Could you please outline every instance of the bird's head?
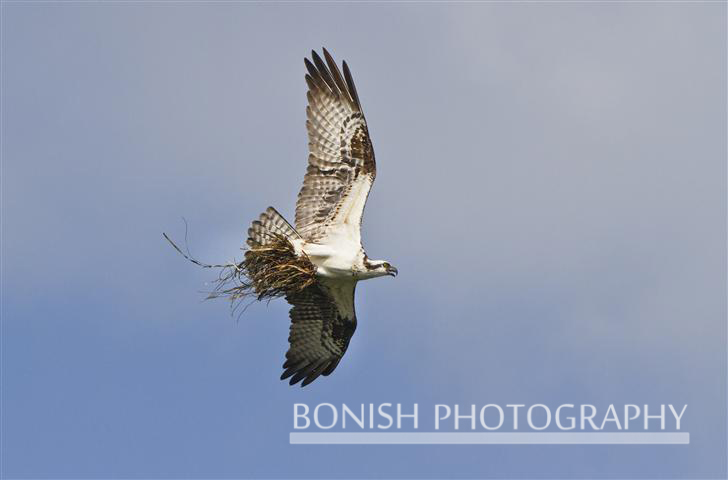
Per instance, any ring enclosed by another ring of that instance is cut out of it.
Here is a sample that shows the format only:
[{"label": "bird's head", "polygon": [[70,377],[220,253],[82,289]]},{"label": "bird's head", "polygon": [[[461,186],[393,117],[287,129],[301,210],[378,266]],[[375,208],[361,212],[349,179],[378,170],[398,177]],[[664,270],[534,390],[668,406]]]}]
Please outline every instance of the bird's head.
[{"label": "bird's head", "polygon": [[367,270],[366,275],[368,277],[375,277],[389,275],[395,277],[397,276],[398,272],[397,268],[396,268],[388,262],[383,260],[372,260],[366,259],[365,265]]}]

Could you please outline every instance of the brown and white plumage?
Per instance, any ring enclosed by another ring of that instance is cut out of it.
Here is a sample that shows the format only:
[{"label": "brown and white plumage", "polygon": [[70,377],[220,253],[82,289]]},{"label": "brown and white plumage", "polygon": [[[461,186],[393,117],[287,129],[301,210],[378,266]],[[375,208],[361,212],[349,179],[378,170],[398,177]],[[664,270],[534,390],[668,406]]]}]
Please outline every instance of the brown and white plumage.
[{"label": "brown and white plumage", "polygon": [[357,321],[353,311],[354,294],[356,282],[351,280],[336,287],[342,296],[346,296],[353,307],[351,312],[342,312],[342,305],[323,282],[308,287],[302,291],[287,296],[287,300],[292,306],[290,313],[291,324],[289,336],[290,347],[286,355],[286,361],[283,366],[285,370],[280,378],[285,379],[291,377],[290,383],[294,384],[303,379],[302,386],[309,384],[320,375],[328,375],[334,371],[347,349],[351,338],[356,330]]},{"label": "brown and white plumage", "polygon": [[348,65],[343,63],[343,76],[329,53],[324,49],[326,64],[316,52],[312,52],[313,63],[305,58],[305,63],[308,73],[305,78],[308,85],[307,127],[309,142],[309,163],[296,206],[296,228],[306,240],[315,241],[325,237],[331,227],[348,219],[360,226],[364,205],[376,175],[375,157],[361,105]]},{"label": "brown and white plumage", "polygon": [[344,61],[342,74],[330,54],[324,49],[324,59],[312,51],[312,61],[306,59],[308,92],[307,125],[309,141],[308,168],[296,203],[295,229],[271,206],[250,226],[248,244],[252,247],[266,246],[269,237],[284,235],[295,248],[296,255],[308,259],[316,267],[316,282],[301,290],[287,293],[286,298],[291,305],[289,344],[282,379],[289,378],[292,385],[300,381],[306,385],[322,375],[328,375],[334,371],[346,351],[357,324],[354,305],[354,292],[358,281],[385,275],[396,275],[397,270],[387,262],[369,260],[361,244],[360,230],[364,207],[376,175],[375,158],[360,101],[348,66]]}]

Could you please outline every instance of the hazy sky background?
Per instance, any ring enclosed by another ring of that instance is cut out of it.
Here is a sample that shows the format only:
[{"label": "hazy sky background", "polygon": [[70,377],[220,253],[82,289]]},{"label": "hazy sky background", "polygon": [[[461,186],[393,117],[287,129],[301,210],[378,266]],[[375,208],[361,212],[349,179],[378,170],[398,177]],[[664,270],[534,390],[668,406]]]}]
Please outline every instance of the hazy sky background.
[{"label": "hazy sky background", "polygon": [[[2,5],[2,474],[7,478],[238,477],[537,477],[724,478],[726,474],[726,4],[325,4],[160,3],[6,4]],[[271,204],[291,219],[306,160],[304,56],[323,45],[350,64],[365,110],[378,159],[378,177],[366,210],[363,235],[369,256],[393,261],[401,275],[360,284],[357,299],[359,328],[337,373],[300,390],[279,381],[288,330],[286,302],[252,306],[237,322],[225,301],[202,302],[204,283],[215,276],[186,262],[161,239],[162,230],[181,240],[187,218],[191,252],[206,262],[238,258],[249,222]],[[419,403],[425,413],[433,403],[494,403],[689,404],[682,427],[692,435],[690,446],[292,446],[287,443],[294,403]]]}]

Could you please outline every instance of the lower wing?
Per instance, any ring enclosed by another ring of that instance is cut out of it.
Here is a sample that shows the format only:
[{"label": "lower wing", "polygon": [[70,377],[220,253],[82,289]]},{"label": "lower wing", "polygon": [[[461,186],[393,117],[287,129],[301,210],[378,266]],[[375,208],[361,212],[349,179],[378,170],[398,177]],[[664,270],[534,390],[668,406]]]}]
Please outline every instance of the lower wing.
[{"label": "lower wing", "polygon": [[354,310],[354,296],[356,281],[338,282],[322,280],[296,293],[287,295],[286,299],[292,306],[290,313],[291,324],[289,338],[290,347],[286,355],[286,361],[281,379],[292,377],[289,382],[292,386],[302,380],[301,386],[306,386],[321,375],[329,375],[334,371],[347,349],[351,338],[355,331],[357,322]]}]

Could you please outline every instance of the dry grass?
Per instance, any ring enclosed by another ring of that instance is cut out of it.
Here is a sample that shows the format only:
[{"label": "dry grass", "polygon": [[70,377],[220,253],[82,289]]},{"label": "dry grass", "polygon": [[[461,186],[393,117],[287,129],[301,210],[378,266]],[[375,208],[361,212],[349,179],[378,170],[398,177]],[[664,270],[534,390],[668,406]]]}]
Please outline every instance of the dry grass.
[{"label": "dry grass", "polygon": [[240,264],[243,275],[249,280],[253,291],[260,300],[268,298],[275,298],[300,291],[315,282],[316,267],[312,264],[306,255],[297,256],[293,246],[285,237],[279,235],[274,237],[268,245],[250,248],[245,254],[245,260]]},{"label": "dry grass", "polygon": [[188,260],[204,268],[219,268],[220,272],[213,291],[209,293],[208,298],[228,298],[235,304],[246,299],[269,300],[300,291],[316,281],[316,268],[305,254],[297,257],[294,247],[286,237],[274,234],[267,245],[249,248],[245,253],[243,262],[235,263],[212,265],[199,262],[190,255],[183,252],[167,235],[163,234],[173,247]]}]

